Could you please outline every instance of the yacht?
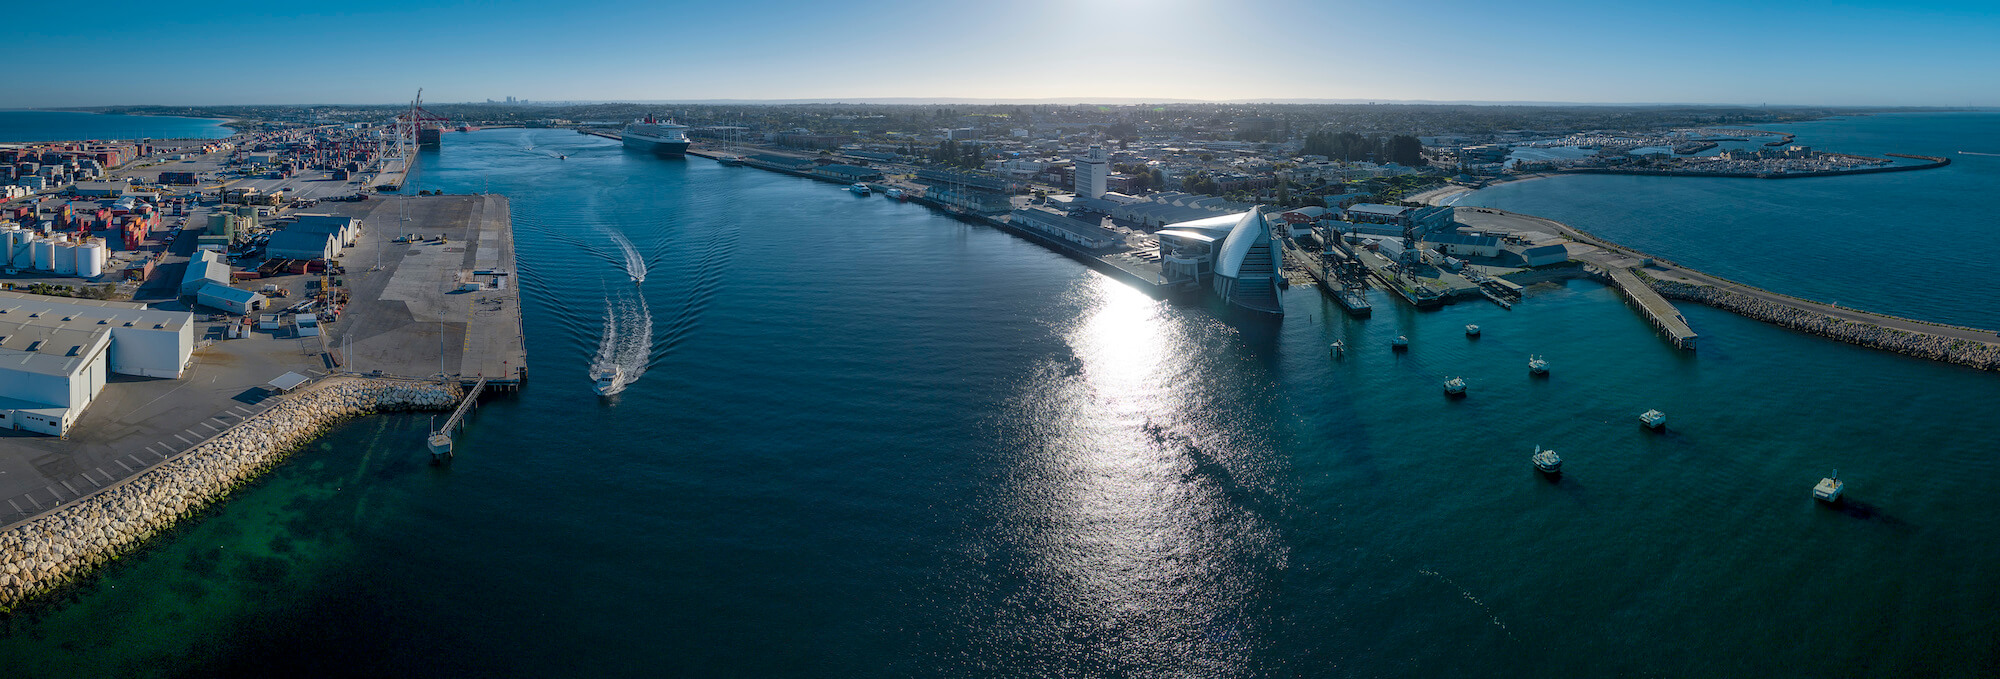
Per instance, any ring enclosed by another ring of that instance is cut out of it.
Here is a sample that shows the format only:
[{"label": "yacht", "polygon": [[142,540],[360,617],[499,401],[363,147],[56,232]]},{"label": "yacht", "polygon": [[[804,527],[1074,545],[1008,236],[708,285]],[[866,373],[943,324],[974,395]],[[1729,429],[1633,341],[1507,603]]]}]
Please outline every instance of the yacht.
[{"label": "yacht", "polygon": [[1532,354],[1527,364],[1532,375],[1543,375],[1547,374],[1549,369],[1548,362],[1540,357]]},{"label": "yacht", "polygon": [[1466,335],[1470,337],[1478,337],[1481,331],[1479,326],[1475,324],[1467,324],[1465,328]]},{"label": "yacht", "polygon": [[859,182],[852,184],[848,189],[859,196],[870,196],[871,190],[867,184]]},{"label": "yacht", "polygon": [[1830,476],[1822,479],[1814,486],[1813,495],[1818,500],[1833,504],[1838,501],[1844,489],[1844,482],[1837,479],[1838,473],[1836,468]]},{"label": "yacht", "polygon": [[1543,450],[1538,445],[1535,452],[1530,459],[1537,470],[1547,474],[1560,474],[1562,461],[1559,455],[1553,450]]},{"label": "yacht", "polygon": [[1466,383],[1462,377],[1452,377],[1444,382],[1444,390],[1447,395],[1464,395],[1466,391]]},{"label": "yacht", "polygon": [[598,395],[609,396],[615,394],[624,387],[624,378],[622,367],[615,365],[593,370],[592,377],[595,382],[595,390]]},{"label": "yacht", "polygon": [[1409,343],[1408,337],[1401,335],[1399,335],[1392,340],[1392,348],[1396,350],[1406,350]]},{"label": "yacht", "polygon": [[1639,415],[1640,420],[1646,427],[1654,429],[1659,429],[1663,428],[1666,418],[1666,414],[1656,409],[1651,409]]}]

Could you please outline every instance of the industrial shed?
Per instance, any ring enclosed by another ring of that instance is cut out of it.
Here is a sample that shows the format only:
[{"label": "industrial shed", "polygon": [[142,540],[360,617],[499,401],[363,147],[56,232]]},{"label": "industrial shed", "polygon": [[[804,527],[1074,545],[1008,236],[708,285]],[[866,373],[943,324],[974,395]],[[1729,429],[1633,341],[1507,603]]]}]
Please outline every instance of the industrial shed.
[{"label": "industrial shed", "polygon": [[238,314],[249,314],[262,309],[268,305],[267,298],[260,293],[236,288],[227,285],[212,283],[201,288],[197,295],[197,303],[206,306]]},{"label": "industrial shed", "polygon": [[341,247],[337,236],[325,233],[314,233],[304,230],[287,229],[271,235],[266,245],[266,258],[300,259],[305,260],[320,258],[329,260],[339,256]]}]

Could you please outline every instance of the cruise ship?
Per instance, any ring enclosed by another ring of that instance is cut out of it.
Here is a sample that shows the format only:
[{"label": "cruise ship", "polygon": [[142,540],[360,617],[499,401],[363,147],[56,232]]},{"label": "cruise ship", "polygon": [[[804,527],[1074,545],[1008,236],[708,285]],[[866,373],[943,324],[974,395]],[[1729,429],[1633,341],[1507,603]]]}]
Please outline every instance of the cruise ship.
[{"label": "cruise ship", "polygon": [[683,157],[689,145],[689,141],[683,132],[688,127],[668,122],[661,121],[649,116],[625,127],[621,134],[623,143],[626,148],[650,152],[665,157]]}]

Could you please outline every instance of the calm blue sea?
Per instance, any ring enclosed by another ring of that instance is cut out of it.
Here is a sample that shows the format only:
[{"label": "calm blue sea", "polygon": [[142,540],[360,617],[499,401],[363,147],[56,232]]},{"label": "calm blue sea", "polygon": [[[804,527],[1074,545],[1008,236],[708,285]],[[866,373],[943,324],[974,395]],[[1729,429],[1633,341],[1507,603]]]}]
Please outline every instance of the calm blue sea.
[{"label": "calm blue sea", "polygon": [[1467,196],[1456,204],[1496,207],[1552,218],[1681,263],[1742,282],[1811,299],[1926,320],[2000,330],[2000,287],[1989,284],[2000,270],[2000,230],[1987,202],[2000,180],[2000,155],[1971,155],[1958,152],[2000,154],[2000,112],[1870,115],[1761,127],[1797,134],[1795,142],[1822,150],[1876,156],[1890,152],[1951,158],[1950,167],[1913,172],[1779,180],[1593,175],[1562,176],[1499,185]]},{"label": "calm blue sea", "polygon": [[0,110],[0,142],[21,142],[124,139],[223,138],[231,136],[233,131],[220,125],[227,120],[157,116],[112,115],[72,112]]},{"label": "calm blue sea", "polygon": [[[1830,343],[1700,307],[1684,309],[1703,341],[1698,355],[1672,350],[1612,293],[1590,282],[1538,286],[1511,312],[1480,302],[1420,314],[1379,296],[1374,319],[1351,321],[1309,288],[1288,291],[1283,322],[1233,320],[1207,304],[1157,301],[1016,237],[838,186],[697,159],[659,160],[596,138],[545,129],[450,133],[410,187],[510,194],[526,296],[531,384],[478,410],[449,467],[427,464],[424,417],[374,417],[344,426],[223,507],[51,604],[0,624],[0,665],[9,677],[346,675],[879,677],[884,676],[1970,676],[2000,668],[2000,525],[1994,375]],[[592,395],[588,366],[604,359],[644,368],[630,388],[611,400]],[[1843,510],[1816,505],[1809,487],[1836,466],[1852,498]],[[1561,451],[1568,473],[1558,482],[1536,476],[1527,459],[1537,444]],[[1666,433],[1643,430],[1635,416],[1650,407],[1670,413]],[[1530,379],[1528,354],[1547,355],[1553,375]],[[1440,384],[1463,375],[1470,397],[1448,400]],[[1333,340],[1353,346],[1343,361],[1327,356]]]}]

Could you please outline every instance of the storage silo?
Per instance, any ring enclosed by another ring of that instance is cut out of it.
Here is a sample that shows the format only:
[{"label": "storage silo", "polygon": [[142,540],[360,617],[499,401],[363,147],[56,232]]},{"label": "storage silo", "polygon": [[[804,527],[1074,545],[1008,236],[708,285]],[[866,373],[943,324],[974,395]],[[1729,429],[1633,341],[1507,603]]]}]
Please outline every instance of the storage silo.
[{"label": "storage silo", "polygon": [[32,269],[33,235],[24,231],[17,239],[8,258],[10,264],[14,267],[20,269]]},{"label": "storage silo", "polygon": [[73,275],[77,272],[76,255],[76,246],[67,242],[60,242],[55,245],[52,270],[58,275]]},{"label": "storage silo", "polygon": [[102,274],[104,270],[104,265],[108,257],[108,249],[102,240],[93,240],[77,249],[77,261],[78,275],[87,278],[94,278]]},{"label": "storage silo", "polygon": [[52,270],[55,242],[51,240],[39,239],[33,242],[32,251],[32,269],[39,270]]}]

